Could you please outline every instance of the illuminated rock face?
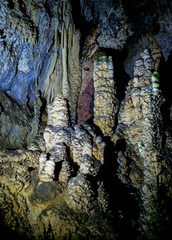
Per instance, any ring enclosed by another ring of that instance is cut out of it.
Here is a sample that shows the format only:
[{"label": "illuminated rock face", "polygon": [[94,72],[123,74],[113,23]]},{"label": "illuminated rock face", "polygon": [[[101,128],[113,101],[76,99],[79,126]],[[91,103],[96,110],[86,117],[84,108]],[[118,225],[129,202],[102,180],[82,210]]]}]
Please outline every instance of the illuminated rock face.
[{"label": "illuminated rock face", "polygon": [[39,175],[40,181],[45,182],[43,181],[48,182],[52,181],[55,177],[55,163],[65,161],[67,157],[66,148],[66,147],[70,145],[70,134],[67,129],[69,120],[68,117],[67,103],[62,94],[58,94],[58,95],[53,102],[53,103],[48,106],[48,120],[47,125],[44,132],[45,148],[46,152],[45,153],[40,155],[40,164]]},{"label": "illuminated rock face", "polygon": [[0,0],[0,234],[10,239],[41,239],[45,240],[68,239],[104,239],[111,240],[118,239],[163,240],[172,238],[171,227],[172,212],[171,210],[172,194],[172,105],[170,83],[172,60],[172,40],[171,36],[172,26],[171,1],[155,1],[69,0]]},{"label": "illuminated rock face", "polygon": [[[156,86],[154,84],[152,73],[155,75],[154,68],[154,63],[147,49],[140,55],[140,59],[136,63],[134,73],[134,79],[130,80],[127,89],[126,96],[122,104],[119,114],[119,123],[117,131],[118,132],[121,124],[125,126],[123,134],[124,132],[125,139],[128,144],[134,144],[133,148],[138,156],[135,164],[140,168],[143,175],[141,187],[139,183],[138,173],[136,172],[130,176],[132,183],[138,187],[140,191],[142,204],[142,210],[140,215],[140,219],[142,230],[146,234],[148,239],[154,239],[157,230],[160,217],[158,212],[159,206],[158,193],[159,195],[159,189],[163,183],[161,174],[162,174],[163,157],[162,154],[162,116],[160,110],[164,100],[163,99],[161,90]],[[119,155],[120,166],[119,170],[121,180],[123,175],[125,176],[124,172],[126,164],[126,160],[124,156]],[[124,183],[126,181],[124,177]]]},{"label": "illuminated rock face", "polygon": [[115,120],[115,92],[114,75],[112,58],[110,55],[109,57],[105,56],[99,56],[101,57],[97,57],[94,61],[94,74],[93,72],[94,86],[95,91],[94,94],[94,121],[95,125],[97,125],[105,136],[112,136],[114,132]]}]

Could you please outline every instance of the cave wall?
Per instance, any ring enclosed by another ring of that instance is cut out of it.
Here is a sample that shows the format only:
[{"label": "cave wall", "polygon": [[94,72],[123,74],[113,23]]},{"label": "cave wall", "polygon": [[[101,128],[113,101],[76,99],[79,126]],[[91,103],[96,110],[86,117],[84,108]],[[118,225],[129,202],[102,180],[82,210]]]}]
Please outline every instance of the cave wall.
[{"label": "cave wall", "polygon": [[[71,7],[71,3],[67,1],[42,1],[2,1],[0,6],[1,8],[1,20],[0,31],[1,39],[0,43],[1,51],[0,69],[1,75],[0,89],[10,98],[20,105],[32,114],[34,119],[37,115],[37,121],[39,121],[39,112],[41,107],[38,103],[42,98],[48,103],[52,102],[58,92],[62,92],[69,102],[71,116],[70,117],[73,124],[76,120],[76,105],[81,83],[81,68],[79,59],[80,47],[80,32],[76,29],[72,18]],[[29,142],[24,140],[23,144],[18,142],[15,145],[15,141],[10,139],[11,135],[16,135],[16,138],[20,138],[18,132],[13,129],[13,133],[8,133],[9,130],[3,129],[1,137],[10,138],[6,140],[12,144],[7,146],[13,148],[28,144]],[[32,139],[38,131],[38,126],[37,129],[32,130],[30,134],[30,139]]]},{"label": "cave wall", "polygon": [[167,0],[151,1],[95,0],[61,0],[57,1],[43,0],[0,1],[0,160],[0,222],[2,226],[0,233],[10,234],[31,239],[124,239],[129,236],[134,239],[171,239],[170,225],[172,221],[172,213],[169,208],[172,200],[171,168],[172,164],[172,106],[170,81],[172,58],[172,3]]}]

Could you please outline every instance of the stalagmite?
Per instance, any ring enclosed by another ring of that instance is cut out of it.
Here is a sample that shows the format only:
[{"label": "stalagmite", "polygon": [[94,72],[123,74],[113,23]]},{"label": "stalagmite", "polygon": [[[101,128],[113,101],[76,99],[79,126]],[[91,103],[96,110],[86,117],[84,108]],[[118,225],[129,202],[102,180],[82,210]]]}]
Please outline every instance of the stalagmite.
[{"label": "stalagmite", "polygon": [[115,118],[115,92],[114,77],[113,66],[112,57],[103,56],[95,58],[94,61],[94,71],[93,75],[95,92],[94,95],[94,123],[98,126],[105,136],[112,136],[114,132]]},{"label": "stalagmite", "polygon": [[[162,126],[161,106],[163,102],[162,92],[159,88],[159,74],[154,72],[154,63],[148,50],[146,49],[139,55],[141,56],[136,62],[134,70],[134,78],[130,80],[127,89],[126,96],[122,104],[119,116],[119,131],[117,128],[116,134],[121,134],[120,125],[123,126],[123,133],[128,144],[135,144],[135,148],[136,154],[140,153],[140,161],[137,157],[136,165],[142,170],[143,177],[142,186],[140,189],[141,203],[140,224],[141,228],[147,239],[154,239],[158,226],[159,228],[160,219],[158,210],[159,208],[159,201],[158,196],[161,185],[160,177],[162,169],[162,157],[161,153],[162,149],[162,134],[161,130]],[[129,175],[134,185],[135,183],[134,179],[139,179],[136,172],[136,176]],[[121,178],[124,183],[126,180],[125,176],[120,175]],[[119,153],[119,162],[121,157]],[[121,171],[121,165],[118,170]],[[124,160],[125,156],[123,156]]]},{"label": "stalagmite", "polygon": [[68,145],[70,140],[70,137],[67,131],[68,123],[69,119],[68,118],[68,114],[67,105],[66,101],[62,95],[63,94],[58,94],[53,103],[48,106],[48,119],[47,126],[45,129],[44,136],[46,153],[40,155],[40,164],[39,175],[40,181],[53,181],[54,177],[55,169],[55,162],[58,162],[66,160],[66,148],[65,144]]}]

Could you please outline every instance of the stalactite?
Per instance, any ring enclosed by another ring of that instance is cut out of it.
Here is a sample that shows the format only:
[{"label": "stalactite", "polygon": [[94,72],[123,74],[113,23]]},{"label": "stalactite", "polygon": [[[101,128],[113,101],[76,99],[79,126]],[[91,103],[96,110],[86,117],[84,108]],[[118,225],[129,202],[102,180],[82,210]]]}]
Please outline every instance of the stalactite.
[{"label": "stalactite", "polygon": [[[79,56],[80,48],[80,34],[79,30],[76,30],[72,19],[71,8],[71,2],[67,0],[62,2],[59,6],[60,10],[60,25],[58,25],[58,19],[56,19],[55,36],[54,51],[54,55],[50,61],[50,68],[47,74],[44,90],[44,95],[46,98],[48,103],[54,100],[57,93],[61,92],[65,98],[69,101],[70,113],[71,121],[73,125],[76,120],[76,114],[77,102],[81,84],[81,73]],[[60,39],[59,36],[58,31],[60,31]]]}]

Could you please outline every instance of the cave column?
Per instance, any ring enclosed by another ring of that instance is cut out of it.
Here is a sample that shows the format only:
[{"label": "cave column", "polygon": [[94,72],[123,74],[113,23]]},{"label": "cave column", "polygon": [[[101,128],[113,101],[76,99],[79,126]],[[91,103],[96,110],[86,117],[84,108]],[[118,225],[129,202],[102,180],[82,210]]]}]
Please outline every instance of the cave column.
[{"label": "cave column", "polygon": [[50,182],[54,180],[55,178],[55,168],[56,164],[61,163],[64,165],[63,163],[67,161],[67,153],[66,149],[70,144],[70,135],[66,129],[68,128],[69,122],[68,113],[67,102],[64,97],[61,93],[59,93],[51,104],[48,105],[48,120],[47,125],[44,132],[45,148],[45,152],[44,152],[40,155],[39,162],[39,178],[40,182]]},{"label": "cave column", "polygon": [[114,75],[112,57],[102,56],[101,57],[97,57],[94,61],[94,70],[93,75],[95,92],[94,95],[94,121],[95,125],[97,125],[105,136],[112,136],[114,132],[115,120],[115,92],[114,79]]},{"label": "cave column", "polygon": [[[138,188],[140,192],[140,216],[139,220],[141,232],[145,237],[145,239],[155,239],[158,234],[158,229],[160,225],[160,207],[161,203],[159,197],[161,184],[162,160],[163,162],[162,151],[162,119],[161,108],[163,101],[161,90],[159,88],[159,75],[156,71],[158,62],[151,55],[149,50],[145,49],[140,55],[140,57],[136,62],[134,68],[134,78],[129,81],[126,91],[126,95],[120,106],[118,121],[118,126],[116,132],[116,137],[125,138],[127,145],[132,146],[134,154],[132,156],[134,165],[133,169],[140,169],[141,182],[138,176],[134,174],[130,170],[130,178],[132,181],[133,186]],[[118,158],[121,164],[122,159],[125,166],[125,159],[119,151]]]},{"label": "cave column", "polygon": [[[139,150],[140,154],[143,159],[143,163],[144,167],[143,174],[144,175],[143,184],[140,191],[141,195],[142,208],[140,216],[140,221],[141,227],[147,239],[156,239],[157,234],[160,221],[160,209],[159,194],[161,183],[160,179],[162,168],[162,131],[161,133],[162,125],[162,117],[160,109],[163,102],[163,99],[161,91],[159,88],[159,76],[157,72],[153,72],[152,75],[153,65],[154,65],[148,50],[145,50],[141,56],[144,63],[145,69],[146,74],[147,84],[141,88],[141,95],[142,107],[143,119],[144,121],[142,127],[142,139],[138,143]],[[155,85],[155,75],[157,79]]]}]

